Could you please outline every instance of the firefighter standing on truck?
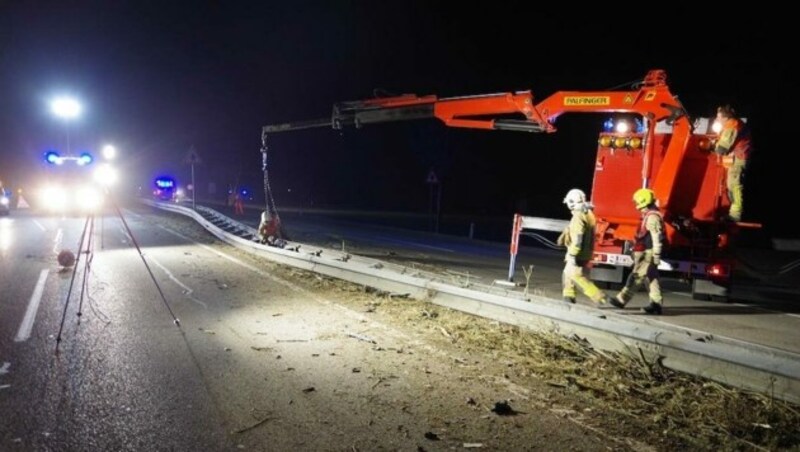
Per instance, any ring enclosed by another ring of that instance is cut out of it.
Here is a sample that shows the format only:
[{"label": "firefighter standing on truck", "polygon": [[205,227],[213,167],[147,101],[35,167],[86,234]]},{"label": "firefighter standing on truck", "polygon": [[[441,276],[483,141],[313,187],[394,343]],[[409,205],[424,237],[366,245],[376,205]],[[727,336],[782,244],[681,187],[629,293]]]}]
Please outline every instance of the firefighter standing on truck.
[{"label": "firefighter standing on truck", "polygon": [[623,308],[633,297],[635,291],[647,280],[648,288],[650,304],[642,309],[647,314],[661,315],[662,311],[662,296],[660,288],[658,268],[664,243],[664,225],[663,218],[656,205],[655,193],[649,189],[643,188],[636,191],[633,195],[633,201],[636,207],[641,213],[641,220],[635,236],[633,251],[633,267],[622,290],[610,303],[617,308]]},{"label": "firefighter standing on truck", "polygon": [[727,190],[731,202],[728,219],[736,222],[741,221],[743,210],[743,195],[744,189],[743,184],[747,162],[752,150],[752,144],[749,129],[743,121],[737,117],[733,108],[729,105],[718,106],[716,120],[722,127],[714,149],[716,153],[724,156],[733,162],[727,162]]},{"label": "firefighter standing on truck", "polygon": [[559,244],[567,247],[565,258],[565,265],[562,278],[563,289],[562,293],[564,301],[571,303],[576,303],[576,285],[580,288],[583,293],[594,302],[600,304],[608,302],[610,298],[585,276],[593,256],[595,235],[596,219],[592,211],[592,206],[587,200],[584,192],[577,188],[569,191],[563,201],[572,213],[572,217],[567,227],[562,233],[558,240]]}]

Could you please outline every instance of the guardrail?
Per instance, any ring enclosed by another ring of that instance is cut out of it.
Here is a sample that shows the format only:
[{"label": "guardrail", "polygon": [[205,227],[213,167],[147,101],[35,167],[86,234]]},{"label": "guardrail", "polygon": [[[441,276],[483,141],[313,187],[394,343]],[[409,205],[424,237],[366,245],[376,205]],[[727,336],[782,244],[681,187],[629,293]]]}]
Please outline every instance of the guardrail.
[{"label": "guardrail", "polygon": [[404,294],[450,308],[533,330],[554,331],[567,336],[576,335],[586,338],[596,348],[630,353],[641,350],[649,359],[660,358],[666,367],[704,377],[740,388],[763,393],[794,403],[800,403],[800,355],[786,351],[686,328],[651,321],[646,318],[631,318],[610,311],[566,303],[500,286],[480,284],[465,277],[445,276],[375,259],[352,255],[343,251],[290,242],[283,248],[270,247],[256,242],[256,230],[205,207],[198,207],[197,211],[177,205],[144,200],[145,204],[193,218],[214,236],[231,245],[278,263],[315,272],[336,278],[394,293]]}]

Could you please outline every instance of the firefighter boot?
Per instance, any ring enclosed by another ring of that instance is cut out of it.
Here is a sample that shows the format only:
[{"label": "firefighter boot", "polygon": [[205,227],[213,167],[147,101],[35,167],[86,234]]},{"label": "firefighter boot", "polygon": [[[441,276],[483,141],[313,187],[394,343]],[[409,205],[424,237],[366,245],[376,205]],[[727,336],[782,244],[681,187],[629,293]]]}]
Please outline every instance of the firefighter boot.
[{"label": "firefighter boot", "polygon": [[645,307],[642,308],[642,310],[645,314],[656,315],[661,315],[662,313],[662,308],[661,303],[656,303],[651,300],[649,305]]},{"label": "firefighter boot", "polygon": [[608,297],[608,298],[607,302],[611,305],[616,308],[622,309],[626,306],[626,301],[624,300],[620,294],[619,294],[614,297]]}]

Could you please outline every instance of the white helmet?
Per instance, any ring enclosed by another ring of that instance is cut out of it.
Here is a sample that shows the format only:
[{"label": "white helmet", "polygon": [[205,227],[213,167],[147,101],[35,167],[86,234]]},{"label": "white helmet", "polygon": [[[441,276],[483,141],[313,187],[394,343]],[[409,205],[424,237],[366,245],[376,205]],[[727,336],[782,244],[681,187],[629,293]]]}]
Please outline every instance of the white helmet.
[{"label": "white helmet", "polygon": [[580,189],[574,188],[569,191],[566,195],[563,201],[567,206],[570,210],[583,209],[586,205],[586,196],[584,192]]}]

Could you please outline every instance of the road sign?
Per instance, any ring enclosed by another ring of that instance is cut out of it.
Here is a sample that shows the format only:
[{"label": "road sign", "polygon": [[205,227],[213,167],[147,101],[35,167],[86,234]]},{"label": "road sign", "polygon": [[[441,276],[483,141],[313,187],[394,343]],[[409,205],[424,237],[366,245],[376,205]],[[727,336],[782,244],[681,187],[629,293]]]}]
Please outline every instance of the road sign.
[{"label": "road sign", "polygon": [[439,183],[438,178],[433,169],[431,169],[427,176],[426,183],[431,184],[437,184]]},{"label": "road sign", "polygon": [[189,150],[184,160],[186,164],[194,165],[195,164],[200,164],[202,161],[199,156],[199,155],[193,145]]}]

